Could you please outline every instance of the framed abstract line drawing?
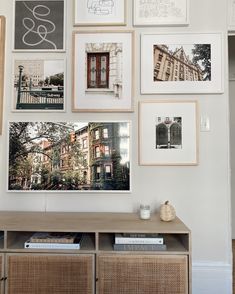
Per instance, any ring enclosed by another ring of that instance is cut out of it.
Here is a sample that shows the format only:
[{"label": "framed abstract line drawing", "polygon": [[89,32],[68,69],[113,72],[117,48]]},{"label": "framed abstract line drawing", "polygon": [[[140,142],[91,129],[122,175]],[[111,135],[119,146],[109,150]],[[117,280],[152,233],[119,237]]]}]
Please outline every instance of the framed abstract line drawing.
[{"label": "framed abstract line drawing", "polygon": [[133,0],[133,24],[137,26],[163,26],[170,25],[168,26],[185,25],[189,25],[189,0],[150,0],[146,1],[140,0]]},{"label": "framed abstract line drawing", "polygon": [[126,0],[74,0],[74,26],[96,26],[117,25],[126,25]]},{"label": "framed abstract line drawing", "polygon": [[4,72],[5,54],[5,18],[4,16],[0,16],[0,136],[2,133],[2,129],[3,111],[3,104],[4,86]]},{"label": "framed abstract line drawing", "polygon": [[74,192],[116,192],[131,192],[130,169],[130,121],[87,121],[65,122],[53,121],[55,122],[39,122],[9,122],[9,155],[8,178],[8,191],[20,192],[31,191],[63,192],[67,191]]},{"label": "framed abstract line drawing", "polygon": [[31,54],[25,59],[15,59],[13,67],[13,78],[12,82],[13,94],[13,111],[21,111],[29,112],[42,111],[46,112],[63,111],[65,107],[66,95],[66,85],[65,78],[66,80],[65,69],[66,67],[64,59],[49,59],[35,58],[33,54]]},{"label": "framed abstract line drawing", "polygon": [[65,0],[19,0],[15,0],[14,15],[14,21],[13,50],[18,51],[55,51],[65,51],[65,45]]},{"label": "framed abstract line drawing", "polygon": [[148,101],[139,103],[139,165],[198,165],[198,106],[196,101]]},{"label": "framed abstract line drawing", "polygon": [[185,93],[223,93],[223,76],[224,69],[223,65],[222,34],[218,33],[206,34],[208,33],[196,34],[155,34],[147,33],[141,35],[141,93],[146,94]]},{"label": "framed abstract line drawing", "polygon": [[133,65],[133,37],[134,35],[132,31],[103,31],[97,32],[85,31],[74,32],[73,39],[74,43],[73,60],[73,111],[88,112],[128,112],[133,111],[132,107],[133,87],[133,74],[134,70]]}]

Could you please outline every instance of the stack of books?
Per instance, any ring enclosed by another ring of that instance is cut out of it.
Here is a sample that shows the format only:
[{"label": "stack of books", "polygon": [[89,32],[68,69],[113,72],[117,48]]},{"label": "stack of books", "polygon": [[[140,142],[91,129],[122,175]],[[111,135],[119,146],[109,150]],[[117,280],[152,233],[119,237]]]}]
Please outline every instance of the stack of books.
[{"label": "stack of books", "polygon": [[80,249],[82,237],[83,235],[80,233],[71,233],[49,232],[35,232],[24,244],[24,248],[35,249]]},{"label": "stack of books", "polygon": [[154,234],[130,233],[116,233],[115,236],[115,242],[113,245],[114,250],[121,251],[162,251],[166,250],[166,245],[164,244],[164,240],[163,236],[158,234]]}]

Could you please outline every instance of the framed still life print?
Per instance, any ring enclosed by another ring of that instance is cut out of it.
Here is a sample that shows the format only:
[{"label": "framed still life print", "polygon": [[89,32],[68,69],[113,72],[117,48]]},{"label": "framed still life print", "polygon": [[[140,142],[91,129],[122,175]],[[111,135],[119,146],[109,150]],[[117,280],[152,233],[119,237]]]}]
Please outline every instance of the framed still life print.
[{"label": "framed still life print", "polygon": [[29,51],[27,50],[36,51],[65,51],[65,38],[64,34],[65,30],[65,4],[64,0],[14,0],[15,5],[14,10],[14,23],[13,50],[18,51]]},{"label": "framed still life print", "polygon": [[2,125],[3,107],[3,103],[4,85],[4,68],[5,50],[5,18],[4,16],[0,16],[0,134],[2,134]]},{"label": "framed still life print", "polygon": [[116,25],[126,25],[126,2],[127,0],[74,0],[74,26],[95,26]]},{"label": "framed still life print", "polygon": [[103,31],[97,32],[85,31],[74,32],[73,39],[74,43],[73,62],[73,111],[90,112],[128,112],[132,111],[133,81],[133,75],[134,71],[133,62],[133,31]]},{"label": "framed still life print", "polygon": [[170,25],[168,26],[185,25],[189,25],[189,0],[150,0],[146,1],[140,0],[133,0],[133,8],[134,10],[133,15],[134,17],[133,24],[137,26],[163,26]]},{"label": "framed still life print", "polygon": [[223,76],[224,69],[223,65],[222,34],[218,33],[206,34],[208,33],[196,34],[155,34],[147,33],[141,35],[141,94],[189,93],[223,93]]},{"label": "framed still life print", "polygon": [[198,117],[197,110],[198,106],[196,101],[148,101],[139,103],[139,165],[198,165]]}]

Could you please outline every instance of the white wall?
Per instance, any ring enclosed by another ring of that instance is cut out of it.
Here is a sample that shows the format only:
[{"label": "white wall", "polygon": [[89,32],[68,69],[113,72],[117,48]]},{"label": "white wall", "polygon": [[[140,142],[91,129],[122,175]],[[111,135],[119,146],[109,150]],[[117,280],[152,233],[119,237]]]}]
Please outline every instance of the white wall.
[{"label": "white wall", "polygon": [[[13,1],[1,0],[0,7],[0,14],[5,15],[7,20],[6,66],[5,77],[4,116],[3,134],[0,138],[0,164],[1,168],[0,181],[0,209],[5,210],[74,211],[111,211],[130,212],[135,211],[141,201],[148,200],[156,209],[164,201],[168,199],[174,204],[178,215],[192,231],[193,269],[193,294],[200,294],[231,293],[231,250],[230,217],[230,180],[229,157],[228,89],[227,76],[227,52],[226,38],[224,34],[224,50],[223,54],[225,85],[223,94],[167,95],[140,96],[140,32],[147,31],[158,33],[191,32],[221,32],[226,33],[226,6],[224,1],[218,0],[204,0],[190,1],[190,27],[172,27],[136,28],[136,79],[135,112],[131,114],[103,114],[71,113],[71,75],[72,15],[72,0],[68,0],[67,37],[67,75],[68,81],[67,100],[67,112],[56,114],[34,113],[28,114],[11,112],[12,100],[11,84],[12,74],[12,57],[22,55],[11,52],[12,45]],[[34,120],[44,120],[53,119],[63,121],[80,120],[108,120],[131,119],[133,124],[132,145],[132,194],[94,194],[66,193],[58,195],[54,193],[35,193],[21,194],[6,192],[7,171],[7,121]],[[205,115],[210,118],[211,132],[200,132],[200,162],[198,166],[186,167],[148,167],[138,166],[138,139],[138,113],[137,109],[138,101],[149,99],[195,99],[199,101],[201,115]],[[128,4],[128,28],[132,28],[131,23],[131,1],[127,0]],[[52,56],[61,56],[59,53]]]}]

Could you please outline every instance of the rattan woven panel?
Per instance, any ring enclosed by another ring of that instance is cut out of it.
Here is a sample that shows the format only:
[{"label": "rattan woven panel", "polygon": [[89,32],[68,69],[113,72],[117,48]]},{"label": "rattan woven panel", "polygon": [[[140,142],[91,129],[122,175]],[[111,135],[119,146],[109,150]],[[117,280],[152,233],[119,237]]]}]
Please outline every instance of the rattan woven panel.
[{"label": "rattan woven panel", "polygon": [[90,294],[94,293],[94,273],[93,268],[94,262],[93,255],[61,255],[63,256],[55,255],[11,255],[7,257],[8,265],[7,281],[8,283],[8,294]]},{"label": "rattan woven panel", "polygon": [[188,294],[188,271],[187,256],[178,256],[136,255],[137,256],[129,255],[119,255],[115,256],[111,255],[99,255],[98,268],[99,294],[176,294]]}]

